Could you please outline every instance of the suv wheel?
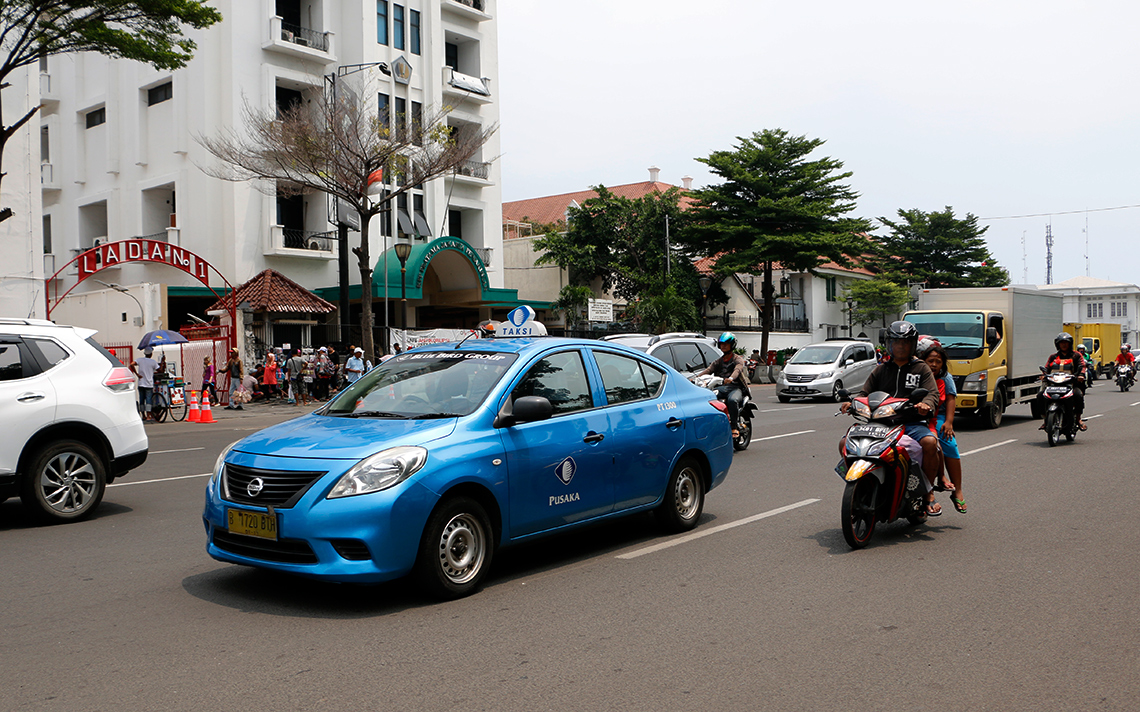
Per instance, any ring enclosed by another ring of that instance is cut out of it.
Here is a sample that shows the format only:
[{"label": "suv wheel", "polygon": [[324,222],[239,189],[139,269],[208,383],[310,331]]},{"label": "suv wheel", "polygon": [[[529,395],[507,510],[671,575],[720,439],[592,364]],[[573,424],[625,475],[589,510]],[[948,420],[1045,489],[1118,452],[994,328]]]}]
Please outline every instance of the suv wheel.
[{"label": "suv wheel", "polygon": [[96,508],[103,498],[106,486],[105,466],[100,457],[87,445],[78,441],[64,440],[47,445],[32,457],[29,469],[22,483],[21,498],[25,504],[35,510],[40,518],[52,522],[66,522],[85,518]]}]

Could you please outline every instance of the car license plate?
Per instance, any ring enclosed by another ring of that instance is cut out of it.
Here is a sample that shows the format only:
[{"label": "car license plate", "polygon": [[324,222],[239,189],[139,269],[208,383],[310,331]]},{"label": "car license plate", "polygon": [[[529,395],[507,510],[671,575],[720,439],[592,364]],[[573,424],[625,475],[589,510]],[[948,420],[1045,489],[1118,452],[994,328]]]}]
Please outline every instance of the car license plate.
[{"label": "car license plate", "polygon": [[228,529],[230,533],[273,540],[277,540],[277,525],[276,516],[265,513],[233,509],[227,509]]},{"label": "car license plate", "polygon": [[788,392],[793,393],[802,393],[806,392],[806,386],[789,386],[787,389]]}]

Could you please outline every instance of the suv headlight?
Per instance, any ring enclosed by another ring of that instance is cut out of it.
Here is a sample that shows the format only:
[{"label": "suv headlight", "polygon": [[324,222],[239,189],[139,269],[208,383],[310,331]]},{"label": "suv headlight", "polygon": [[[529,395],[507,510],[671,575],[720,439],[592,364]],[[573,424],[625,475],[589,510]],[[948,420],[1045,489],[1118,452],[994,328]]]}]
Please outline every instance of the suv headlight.
[{"label": "suv headlight", "polygon": [[384,450],[359,462],[341,477],[327,496],[328,499],[359,495],[388,489],[405,480],[423,467],[427,458],[427,450],[421,447],[411,446],[401,446]]},{"label": "suv headlight", "polygon": [[971,374],[965,378],[961,391],[964,393],[985,393],[987,389],[987,381],[988,375],[986,371]]}]

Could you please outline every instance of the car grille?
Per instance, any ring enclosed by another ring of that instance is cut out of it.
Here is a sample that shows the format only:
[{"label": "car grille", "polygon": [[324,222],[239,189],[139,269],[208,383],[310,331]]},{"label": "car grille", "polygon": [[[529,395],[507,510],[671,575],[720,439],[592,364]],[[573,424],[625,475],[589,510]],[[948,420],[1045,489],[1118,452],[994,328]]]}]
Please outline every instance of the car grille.
[{"label": "car grille", "polygon": [[955,387],[955,390],[961,393],[965,379],[965,376],[954,375],[953,379]]},{"label": "car grille", "polygon": [[788,383],[808,383],[816,379],[814,375],[800,375],[796,374],[792,375],[785,373],[785,378]]},{"label": "car grille", "polygon": [[218,527],[213,530],[212,543],[218,548],[233,554],[259,560],[295,564],[318,564],[318,559],[308,543],[302,540],[289,539],[271,540],[233,534],[226,529]]},{"label": "car grille", "polygon": [[[226,500],[239,503],[258,506],[292,507],[312,484],[318,480],[326,472],[294,471],[278,471],[264,470],[229,464],[226,464],[223,480],[223,493]],[[255,479],[260,480],[261,486],[260,490],[249,486]]]}]

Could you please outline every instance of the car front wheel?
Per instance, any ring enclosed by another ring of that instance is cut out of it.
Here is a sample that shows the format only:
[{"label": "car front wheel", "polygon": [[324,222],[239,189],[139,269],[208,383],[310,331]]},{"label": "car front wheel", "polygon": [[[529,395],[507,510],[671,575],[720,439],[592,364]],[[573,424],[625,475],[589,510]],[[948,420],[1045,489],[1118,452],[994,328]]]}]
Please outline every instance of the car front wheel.
[{"label": "car front wheel", "polygon": [[48,521],[59,522],[75,521],[87,517],[98,505],[104,496],[106,484],[105,466],[101,458],[86,444],[76,441],[65,440],[50,444],[39,451],[31,460],[31,466],[22,484],[21,498],[26,505],[34,509],[40,518]]},{"label": "car front wheel", "polygon": [[484,508],[474,499],[458,497],[445,502],[433,512],[425,528],[415,566],[414,575],[427,594],[442,599],[454,599],[469,595],[477,590],[491,563],[494,547],[493,530]]}]

